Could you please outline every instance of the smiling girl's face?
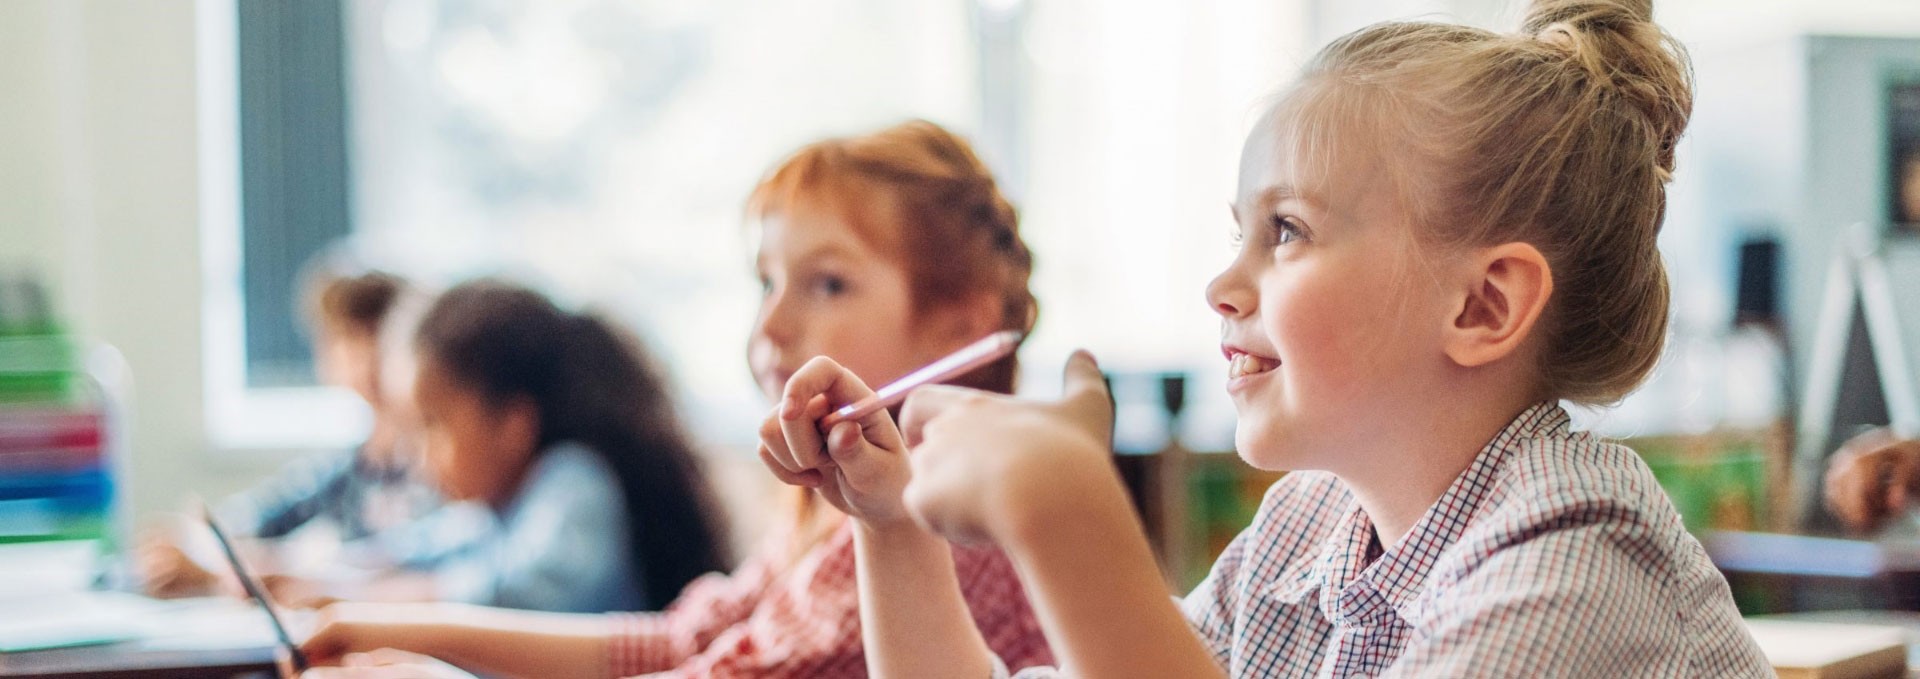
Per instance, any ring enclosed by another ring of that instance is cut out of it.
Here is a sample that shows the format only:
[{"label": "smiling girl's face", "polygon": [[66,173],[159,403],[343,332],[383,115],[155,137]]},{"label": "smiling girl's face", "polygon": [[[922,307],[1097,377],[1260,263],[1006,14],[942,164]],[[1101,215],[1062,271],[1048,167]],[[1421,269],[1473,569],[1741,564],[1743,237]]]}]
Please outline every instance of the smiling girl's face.
[{"label": "smiling girl's face", "polygon": [[1437,285],[1422,285],[1421,253],[1410,236],[1411,220],[1379,163],[1368,164],[1365,153],[1326,151],[1329,162],[1302,162],[1269,117],[1251,134],[1244,148],[1234,212],[1242,243],[1235,260],[1208,286],[1207,301],[1222,318],[1222,350],[1228,361],[1228,388],[1239,415],[1235,445],[1249,463],[1264,469],[1318,469],[1339,472],[1361,463],[1348,456],[1380,440],[1398,408],[1433,395],[1448,370],[1439,335],[1449,317]]}]

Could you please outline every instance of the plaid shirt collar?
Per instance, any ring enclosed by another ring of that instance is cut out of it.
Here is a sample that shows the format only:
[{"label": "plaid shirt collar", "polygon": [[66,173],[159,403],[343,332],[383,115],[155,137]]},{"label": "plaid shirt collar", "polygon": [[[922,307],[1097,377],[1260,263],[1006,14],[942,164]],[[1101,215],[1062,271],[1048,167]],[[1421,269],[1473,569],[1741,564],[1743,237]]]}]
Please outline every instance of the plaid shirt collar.
[{"label": "plaid shirt collar", "polygon": [[1528,440],[1567,432],[1571,419],[1557,403],[1548,401],[1529,406],[1487,444],[1468,467],[1412,527],[1407,536],[1390,550],[1382,550],[1370,519],[1349,494],[1342,518],[1335,524],[1318,557],[1276,580],[1272,593],[1282,600],[1297,603],[1318,592],[1318,605],[1326,619],[1342,626],[1375,627],[1411,617],[1408,609],[1428,582],[1431,568],[1464,531],[1493,486],[1505,461]]}]

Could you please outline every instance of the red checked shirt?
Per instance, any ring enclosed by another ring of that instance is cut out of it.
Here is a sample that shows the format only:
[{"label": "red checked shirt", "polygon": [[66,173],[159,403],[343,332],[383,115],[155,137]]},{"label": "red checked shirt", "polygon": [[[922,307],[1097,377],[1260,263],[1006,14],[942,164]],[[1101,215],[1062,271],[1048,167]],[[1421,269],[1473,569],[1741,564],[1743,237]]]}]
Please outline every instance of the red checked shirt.
[{"label": "red checked shirt", "polygon": [[[775,555],[787,553],[777,539],[729,576],[709,575],[691,582],[668,609],[658,614],[616,614],[609,666],[615,676],[643,675],[650,678],[687,677],[752,677],[760,679],[866,677],[859,619],[852,527],[847,523],[784,572],[775,567]],[[1054,662],[1046,642],[1009,561],[998,550],[955,547],[953,555],[963,595],[989,646],[1015,668]]]},{"label": "red checked shirt", "polygon": [[[1235,677],[1772,677],[1766,660],[1742,624],[1725,582],[1690,534],[1649,470],[1632,450],[1569,429],[1568,415],[1554,403],[1530,407],[1491,441],[1398,545],[1382,551],[1370,521],[1342,483],[1327,473],[1291,473],[1269,489],[1253,524],[1233,541],[1201,584],[1182,601],[1183,611],[1222,667]],[[1050,670],[1028,670],[1020,678],[1051,676]]]}]

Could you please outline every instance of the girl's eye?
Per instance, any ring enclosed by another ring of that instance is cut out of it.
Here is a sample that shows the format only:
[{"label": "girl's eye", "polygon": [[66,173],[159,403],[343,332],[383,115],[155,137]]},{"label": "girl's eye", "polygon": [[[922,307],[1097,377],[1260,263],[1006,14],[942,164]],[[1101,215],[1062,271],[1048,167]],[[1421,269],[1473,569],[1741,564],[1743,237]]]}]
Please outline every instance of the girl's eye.
[{"label": "girl's eye", "polygon": [[770,295],[773,289],[773,284],[770,278],[765,276],[762,276],[758,278],[761,293],[763,297]]},{"label": "girl's eye", "polygon": [[1272,231],[1275,245],[1284,245],[1305,238],[1302,226],[1291,218],[1276,215],[1270,218],[1270,227]]},{"label": "girl's eye", "polygon": [[846,291],[847,284],[844,278],[836,275],[823,275],[816,278],[814,282],[815,291],[822,295],[830,297],[838,296]]}]

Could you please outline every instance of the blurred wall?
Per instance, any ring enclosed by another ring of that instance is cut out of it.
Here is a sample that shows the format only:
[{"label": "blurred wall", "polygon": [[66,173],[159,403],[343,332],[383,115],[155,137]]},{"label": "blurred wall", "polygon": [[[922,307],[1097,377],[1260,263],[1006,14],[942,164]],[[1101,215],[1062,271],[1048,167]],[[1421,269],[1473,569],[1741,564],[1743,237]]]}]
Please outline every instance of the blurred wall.
[{"label": "blurred wall", "polygon": [[118,347],[131,368],[134,411],[130,425],[132,506],[138,516],[176,506],[185,491],[216,498],[259,474],[264,466],[206,453],[202,409],[195,17],[193,0],[9,0],[0,4],[0,143],[0,266],[33,268],[52,286],[57,307],[79,335]]}]

